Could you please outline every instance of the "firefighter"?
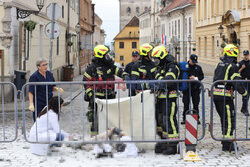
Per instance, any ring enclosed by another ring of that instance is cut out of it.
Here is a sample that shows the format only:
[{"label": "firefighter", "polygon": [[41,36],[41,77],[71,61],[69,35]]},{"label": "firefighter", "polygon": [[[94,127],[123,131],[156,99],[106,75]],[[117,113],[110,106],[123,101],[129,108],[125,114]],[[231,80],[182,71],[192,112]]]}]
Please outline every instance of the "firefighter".
[{"label": "firefighter", "polygon": [[[140,54],[141,58],[132,66],[131,77],[132,80],[154,80],[154,75],[156,70],[156,66],[154,64],[151,59],[151,52],[153,48],[153,46],[147,43],[140,46]],[[142,90],[150,89],[151,84],[144,83],[146,84],[132,84],[132,88],[135,89],[136,89],[136,94]]]},{"label": "firefighter", "polygon": [[[190,86],[190,90],[189,87],[189,83],[187,90],[183,91],[183,99],[184,107],[183,116],[183,120],[181,123],[181,124],[185,124],[186,120],[186,116],[187,112],[189,109],[190,100],[190,96],[191,96],[193,105],[193,109],[198,115],[199,118],[199,112],[200,94],[201,90],[200,89],[200,84],[196,82],[197,83],[191,83]],[[198,80],[200,81],[204,79],[204,75],[202,69],[198,64],[197,66],[198,60],[198,56],[194,54],[192,54],[188,62],[189,66],[188,71],[188,78],[192,80]],[[198,119],[198,124],[200,124],[200,122]]]},{"label": "firefighter", "polygon": [[[177,107],[176,103],[177,99],[177,83],[169,83],[167,84],[160,84],[158,91],[157,100],[156,114],[157,130],[159,136],[163,139],[179,139],[179,130],[176,116],[177,112]],[[155,78],[157,80],[178,80],[180,74],[180,70],[174,61],[174,56],[170,55],[164,46],[159,46],[154,48],[152,52],[152,57],[153,61],[157,67]],[[162,153],[165,155],[177,154],[177,148],[178,142],[170,142],[168,143],[157,143],[155,147],[155,153]],[[168,125],[165,123],[168,122]],[[167,131],[168,128],[168,133]]]},{"label": "firefighter", "polygon": [[[234,112],[234,104],[233,99],[234,89],[237,88],[237,90],[243,97],[247,96],[247,92],[244,87],[245,86],[241,83],[237,83],[223,82],[219,82],[214,85],[213,95],[214,97],[214,103],[217,111],[220,117],[222,130],[222,134],[224,139],[232,139],[233,137],[233,132],[235,128],[235,124],[234,119],[235,119]],[[221,61],[217,66],[215,70],[214,75],[213,81],[222,80],[240,80],[241,78],[240,74],[238,73],[238,69],[236,65],[239,52],[238,48],[234,45],[232,44],[228,44],[224,49],[223,58],[222,56]],[[222,150],[225,151],[229,151],[233,148],[232,143],[231,141],[222,141]]]},{"label": "firefighter", "polygon": [[121,69],[116,66],[115,66],[113,61],[108,54],[110,51],[109,47],[108,47],[104,45],[97,45],[94,49],[94,53],[93,57],[92,62],[87,68],[85,72],[83,77],[83,81],[98,81],[99,84],[88,84],[84,85],[85,89],[85,101],[89,101],[89,105],[87,115],[89,122],[91,122],[91,135],[96,135],[98,132],[98,116],[96,110],[97,106],[94,101],[95,101],[94,98],[105,99],[113,99],[116,97],[115,86],[114,84],[105,84],[101,82],[104,81],[114,81],[115,79],[115,75],[122,78],[126,78],[128,74]]},{"label": "firefighter", "polygon": [[[243,80],[250,80],[250,65],[249,52],[248,50],[244,50],[243,53],[244,56],[243,60],[239,62],[239,72],[241,75]],[[249,99],[249,95],[248,97],[242,97],[243,104],[242,105],[241,112],[247,116],[249,116],[248,107],[247,109],[248,105],[248,103],[247,105]],[[246,83],[245,86],[248,90],[248,94],[250,91],[250,83]]]}]

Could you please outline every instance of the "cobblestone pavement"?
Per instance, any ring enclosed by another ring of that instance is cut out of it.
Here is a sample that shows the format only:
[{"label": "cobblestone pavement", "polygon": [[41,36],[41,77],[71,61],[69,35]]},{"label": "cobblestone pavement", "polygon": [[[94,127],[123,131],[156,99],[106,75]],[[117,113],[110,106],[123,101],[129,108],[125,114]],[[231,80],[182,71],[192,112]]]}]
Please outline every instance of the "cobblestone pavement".
[{"label": "cobblestone pavement", "polygon": [[[45,157],[34,155],[30,153],[29,147],[29,143],[25,142],[22,132],[22,114],[20,111],[17,118],[19,118],[18,137],[16,141],[11,143],[1,143],[0,148],[0,166],[69,166],[144,166],[193,166],[191,167],[200,166],[250,166],[250,142],[238,142],[239,153],[239,157],[237,160],[234,153],[222,152],[220,142],[215,141],[211,138],[208,129],[208,125],[206,128],[206,135],[202,141],[198,142],[197,151],[202,160],[199,162],[185,162],[181,159],[179,154],[170,156],[159,155],[155,155],[153,150],[146,150],[146,153],[140,153],[137,158],[128,158],[124,159],[118,158],[111,158],[95,159],[94,155],[90,151],[78,149],[74,149],[65,146],[53,149],[51,154]],[[85,115],[87,104],[81,105],[82,97],[80,94],[70,105],[63,107],[63,113],[60,120],[61,125],[64,130],[73,134],[76,138],[80,139],[83,133],[88,134],[89,133],[87,129],[88,125]],[[246,117],[240,113],[241,102],[241,98],[238,99],[237,126],[237,136],[242,137],[249,131],[246,127]],[[12,112],[6,114],[5,126],[6,130],[6,140],[10,140],[14,137],[15,125]],[[217,113],[214,113],[214,135],[219,138],[221,137],[221,133],[219,121]],[[205,101],[206,123],[209,123],[210,115],[210,100],[206,92]],[[28,110],[25,115],[28,132],[32,124],[32,115]],[[3,140],[3,134],[2,114],[0,114],[0,140]],[[204,86],[209,88],[212,78],[210,77],[206,77],[204,81]],[[182,138],[184,135],[184,126],[181,126],[182,130],[181,129]],[[74,89],[75,94],[80,93],[76,86]],[[126,96],[128,92],[122,92],[120,96]],[[199,135],[201,132],[199,128]]]}]

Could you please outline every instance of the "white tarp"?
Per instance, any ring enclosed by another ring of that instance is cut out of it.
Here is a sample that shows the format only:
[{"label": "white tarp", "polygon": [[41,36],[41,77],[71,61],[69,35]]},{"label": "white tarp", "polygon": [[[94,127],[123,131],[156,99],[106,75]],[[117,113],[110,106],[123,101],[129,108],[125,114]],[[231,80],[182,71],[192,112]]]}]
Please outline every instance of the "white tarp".
[{"label": "white tarp", "polygon": [[[129,98],[131,97],[120,98],[120,129],[126,133],[126,135],[133,137],[132,141],[133,140],[143,140],[142,135],[143,131],[142,121],[144,117],[144,140],[155,140],[155,132],[156,128],[155,123],[155,102],[154,95],[149,93],[151,91],[144,91],[143,96],[141,94],[141,93],[136,96]],[[99,129],[99,133],[106,132],[106,116],[108,115],[108,128],[115,127],[119,127],[119,110],[118,99],[105,100],[97,99],[96,98],[96,102],[98,106]],[[152,144],[151,146],[147,144],[142,147],[146,149],[152,148]],[[144,110],[143,108],[142,97],[144,102]],[[107,101],[108,106],[105,105]],[[108,112],[107,114],[106,108],[107,107]],[[130,103],[131,100],[131,105]]]}]

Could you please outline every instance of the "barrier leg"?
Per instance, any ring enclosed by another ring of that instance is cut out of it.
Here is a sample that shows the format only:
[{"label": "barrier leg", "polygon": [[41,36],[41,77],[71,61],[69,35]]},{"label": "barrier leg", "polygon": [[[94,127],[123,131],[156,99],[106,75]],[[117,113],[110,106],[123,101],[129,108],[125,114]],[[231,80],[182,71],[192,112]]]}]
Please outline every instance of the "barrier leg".
[{"label": "barrier leg", "polygon": [[198,115],[196,114],[189,114],[187,115],[186,116],[186,131],[185,138],[186,152],[184,156],[184,161],[202,161],[196,152],[197,138],[197,131]]},{"label": "barrier leg", "polygon": [[237,144],[236,142],[233,142],[234,146],[235,155],[238,160],[239,157]]}]

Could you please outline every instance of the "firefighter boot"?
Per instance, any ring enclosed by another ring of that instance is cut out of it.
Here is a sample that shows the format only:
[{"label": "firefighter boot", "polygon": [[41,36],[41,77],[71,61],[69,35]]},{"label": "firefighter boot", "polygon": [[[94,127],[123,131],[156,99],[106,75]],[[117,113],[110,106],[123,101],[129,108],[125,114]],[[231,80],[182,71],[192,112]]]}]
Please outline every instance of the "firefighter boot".
[{"label": "firefighter boot", "polygon": [[[232,151],[236,151],[234,150],[234,146],[233,142],[227,142],[223,141],[222,144],[222,151],[227,151],[231,152]],[[238,151],[238,146],[237,149]]]},{"label": "firefighter boot", "polygon": [[177,148],[178,142],[170,142],[167,148],[167,149],[162,152],[164,156],[165,155],[170,155],[177,154]]},{"label": "firefighter boot", "polygon": [[168,143],[166,142],[158,142],[157,144],[156,142],[155,149],[155,153],[158,154],[163,153],[163,151],[167,149],[168,145]]}]

